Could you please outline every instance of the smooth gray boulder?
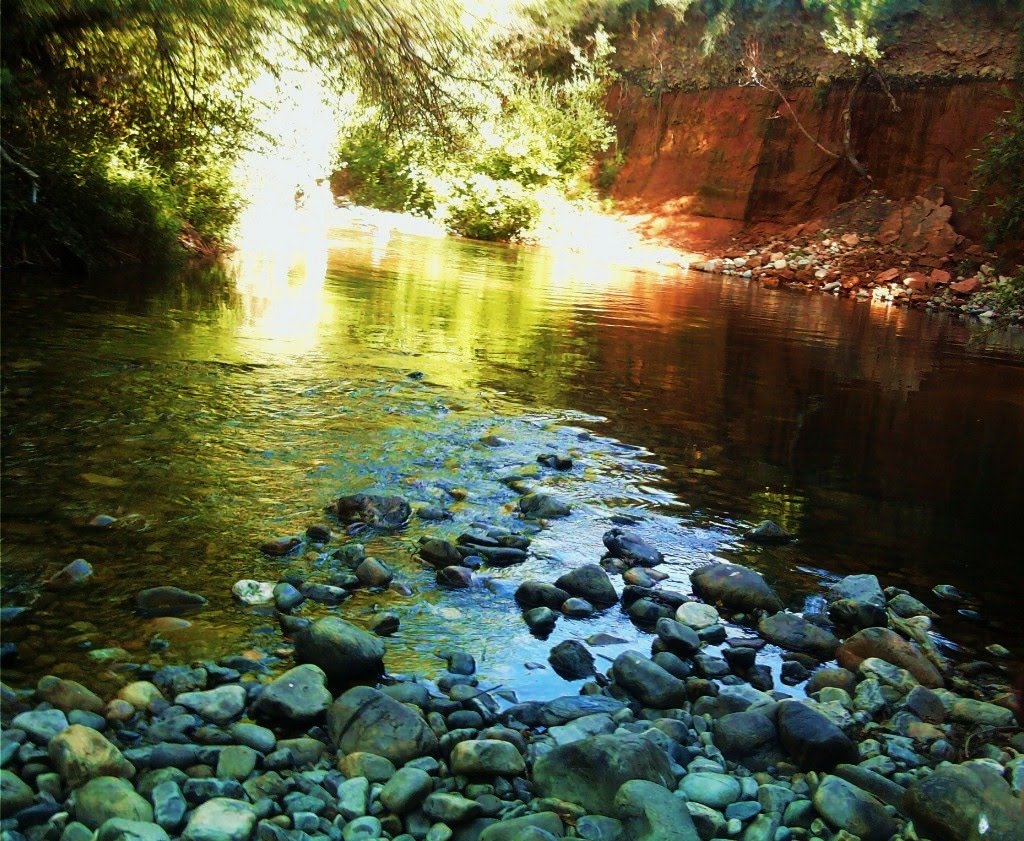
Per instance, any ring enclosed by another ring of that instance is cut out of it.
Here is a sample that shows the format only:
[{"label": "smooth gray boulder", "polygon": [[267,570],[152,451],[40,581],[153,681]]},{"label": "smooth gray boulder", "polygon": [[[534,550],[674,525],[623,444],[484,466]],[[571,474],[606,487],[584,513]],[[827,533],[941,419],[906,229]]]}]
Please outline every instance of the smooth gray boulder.
[{"label": "smooth gray boulder", "polygon": [[342,681],[380,674],[383,670],[384,644],[380,638],[348,622],[336,617],[328,617],[317,620],[295,637],[295,660],[300,663],[311,663],[321,668],[330,681]]},{"label": "smooth gray boulder", "polygon": [[323,669],[311,663],[297,666],[287,671],[265,686],[249,710],[257,721],[283,721],[298,724],[307,724],[316,720],[325,713],[332,701],[332,696],[326,685],[327,677]]},{"label": "smooth gray boulder", "polygon": [[773,615],[762,618],[758,625],[758,631],[766,640],[788,650],[807,653],[823,661],[832,659],[840,644],[839,640],[832,634],[796,614],[781,611]]},{"label": "smooth gray boulder", "polygon": [[859,758],[856,746],[844,732],[821,713],[807,705],[797,701],[786,701],[779,705],[776,715],[776,723],[781,743],[796,761],[802,771],[831,771],[837,764],[858,762]]},{"label": "smooth gray boulder", "polygon": [[585,599],[594,605],[611,605],[619,600],[614,586],[605,570],[595,564],[588,564],[577,568],[559,577],[555,582],[555,586],[575,596]]},{"label": "smooth gray boulder", "polygon": [[664,751],[649,740],[635,735],[605,735],[583,739],[555,748],[535,761],[533,775],[534,783],[541,796],[557,798],[579,804],[592,814],[604,814],[608,812],[620,787],[629,780],[645,780],[665,786],[672,786],[674,782],[668,759]]},{"label": "smooth gray boulder", "polygon": [[621,786],[614,799],[615,816],[622,822],[626,837],[633,841],[701,841],[684,801],[662,785],[643,780],[631,780]]},{"label": "smooth gray boulder", "polygon": [[634,695],[644,706],[662,709],[677,707],[686,699],[686,688],[684,683],[656,663],[634,651],[626,651],[616,657],[611,670],[616,683]]},{"label": "smooth gray boulder", "polygon": [[883,804],[871,795],[837,776],[826,775],[813,794],[813,802],[816,809],[830,826],[837,830],[845,830],[865,841],[888,841],[896,831],[896,823],[886,810]]},{"label": "smooth gray boulder", "polygon": [[362,751],[386,757],[398,766],[412,759],[436,753],[438,746],[437,739],[423,718],[404,705],[377,690],[367,687],[356,687],[344,693],[329,709],[327,716],[329,734],[336,747],[345,754]]},{"label": "smooth gray boulder", "polygon": [[692,572],[690,579],[695,593],[702,599],[710,604],[719,603],[732,610],[745,611],[761,610],[775,612],[783,609],[783,604],[779,597],[758,572],[735,564],[716,562]]}]

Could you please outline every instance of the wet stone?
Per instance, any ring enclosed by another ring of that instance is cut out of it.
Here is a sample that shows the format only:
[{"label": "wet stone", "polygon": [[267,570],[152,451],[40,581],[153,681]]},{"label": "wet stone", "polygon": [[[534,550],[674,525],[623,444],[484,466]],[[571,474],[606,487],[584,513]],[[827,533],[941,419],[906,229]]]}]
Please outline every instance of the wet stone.
[{"label": "wet stone", "polygon": [[222,798],[215,798],[204,803],[197,807],[190,817],[182,836],[183,841],[248,841],[256,821],[255,813],[249,804],[238,800]]},{"label": "wet stone", "polygon": [[687,799],[719,810],[738,800],[741,794],[740,784],[735,778],[727,775],[710,772],[696,772],[685,775],[680,784],[680,790],[685,794]]},{"label": "wet stone", "polygon": [[184,797],[177,783],[170,779],[155,786],[152,790],[151,795],[154,811],[154,820],[167,831],[174,832],[181,826],[188,808]]}]

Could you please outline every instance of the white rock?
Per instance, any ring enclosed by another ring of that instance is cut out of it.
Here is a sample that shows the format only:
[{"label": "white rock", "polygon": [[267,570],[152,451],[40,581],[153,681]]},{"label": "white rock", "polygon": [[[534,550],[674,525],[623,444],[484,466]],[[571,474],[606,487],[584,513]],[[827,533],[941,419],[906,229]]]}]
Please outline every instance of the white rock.
[{"label": "white rock", "polygon": [[782,270],[787,268],[789,263],[784,259],[780,259],[773,261],[772,266],[777,270]]},{"label": "white rock", "polygon": [[232,588],[232,593],[237,600],[246,605],[256,605],[274,602],[274,582],[264,582],[248,579],[236,581]]}]

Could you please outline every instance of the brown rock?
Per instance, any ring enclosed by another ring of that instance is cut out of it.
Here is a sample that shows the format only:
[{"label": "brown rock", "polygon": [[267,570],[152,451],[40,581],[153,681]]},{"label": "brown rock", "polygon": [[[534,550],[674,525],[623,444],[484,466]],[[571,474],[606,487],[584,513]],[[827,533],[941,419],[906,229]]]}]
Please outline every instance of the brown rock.
[{"label": "brown rock", "polygon": [[101,713],[105,707],[102,699],[86,687],[75,681],[61,678],[51,675],[47,675],[40,679],[37,685],[36,694],[39,698],[66,712],[76,709],[84,710],[95,713]]},{"label": "brown rock", "polygon": [[936,268],[930,274],[929,278],[934,284],[939,285],[949,284],[952,275],[947,271]]},{"label": "brown rock", "polygon": [[908,671],[923,685],[932,688],[944,686],[943,677],[918,646],[888,628],[873,627],[861,630],[844,641],[836,652],[836,658],[841,666],[855,672],[863,660],[870,657],[876,657]]},{"label": "brown rock", "polygon": [[51,739],[48,749],[51,762],[64,779],[69,788],[77,788],[94,777],[120,777],[131,778],[135,772],[134,766],[126,760],[119,750],[98,731],[81,725],[73,724]]},{"label": "brown rock", "polygon": [[975,277],[972,277],[959,282],[951,283],[949,288],[955,292],[962,294],[971,294],[979,287],[980,283],[979,279]]},{"label": "brown rock", "polygon": [[888,283],[896,280],[900,273],[898,269],[894,268],[890,268],[878,274],[876,278],[876,282],[883,283]]}]

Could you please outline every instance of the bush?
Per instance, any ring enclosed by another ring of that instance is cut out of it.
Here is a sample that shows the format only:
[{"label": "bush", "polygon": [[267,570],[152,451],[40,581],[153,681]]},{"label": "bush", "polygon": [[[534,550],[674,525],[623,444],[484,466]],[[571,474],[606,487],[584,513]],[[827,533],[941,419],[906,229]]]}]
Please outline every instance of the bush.
[{"label": "bush", "polygon": [[448,205],[445,223],[452,233],[475,239],[494,241],[507,241],[518,237],[536,222],[540,209],[537,201],[532,192],[516,181],[505,179],[497,180],[478,172],[455,184]]},{"label": "bush", "polygon": [[1012,110],[1007,112],[984,142],[974,176],[978,191],[974,199],[986,202],[991,212],[986,215],[987,245],[993,247],[1004,244],[1024,245],[1024,179],[1020,176],[1024,171],[1024,95],[1018,93],[1014,96]]}]

